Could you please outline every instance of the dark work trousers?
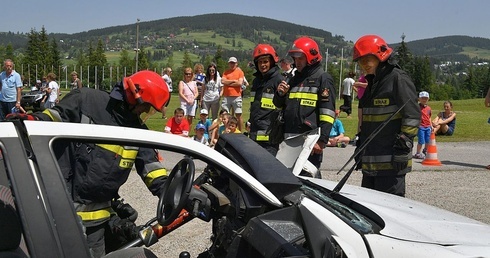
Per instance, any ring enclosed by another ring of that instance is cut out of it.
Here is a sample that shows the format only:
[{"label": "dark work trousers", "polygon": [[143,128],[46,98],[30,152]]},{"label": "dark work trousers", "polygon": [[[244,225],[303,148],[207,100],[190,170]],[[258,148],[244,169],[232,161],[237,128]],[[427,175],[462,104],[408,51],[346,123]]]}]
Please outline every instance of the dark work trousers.
[{"label": "dark work trousers", "polygon": [[105,228],[108,223],[106,222],[104,223],[96,226],[86,227],[87,243],[89,247],[92,257],[97,258],[97,257],[101,257],[105,255]]},{"label": "dark work trousers", "polygon": [[352,112],[352,97],[349,95],[343,95],[344,104],[340,107],[340,110],[347,113],[347,115],[351,116],[350,115]]},{"label": "dark work trousers", "polygon": [[405,197],[405,175],[393,176],[373,176],[363,175],[362,180],[361,186],[379,191],[396,195],[403,197]]}]

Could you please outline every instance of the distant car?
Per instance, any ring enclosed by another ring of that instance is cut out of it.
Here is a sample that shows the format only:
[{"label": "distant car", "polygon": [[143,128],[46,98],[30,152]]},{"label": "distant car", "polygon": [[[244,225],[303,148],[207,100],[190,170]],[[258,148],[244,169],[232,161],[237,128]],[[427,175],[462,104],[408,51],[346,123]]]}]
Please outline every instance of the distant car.
[{"label": "distant car", "polygon": [[22,93],[21,101],[21,105],[25,110],[29,110],[38,111],[43,109],[43,107],[41,104],[44,94],[41,90],[34,86],[32,87],[31,87],[30,91],[23,94]]},{"label": "distant car", "polygon": [[[63,152],[54,151],[66,148],[67,151],[82,152],[96,150],[79,148],[82,143],[100,147],[134,151],[136,147],[152,148],[164,152],[177,163],[169,174],[157,207],[157,216],[142,227],[138,238],[126,246],[105,257],[133,257],[130,252],[140,245],[150,246],[158,243],[157,239],[172,230],[179,235],[179,226],[195,218],[212,223],[212,244],[201,257],[300,257],[325,258],[356,257],[360,258],[465,257],[490,257],[490,225],[412,200],[360,187],[346,185],[337,192],[332,191],[338,183],[315,178],[297,176],[264,149],[242,134],[223,134],[219,139],[214,150],[198,142],[178,136],[149,130],[87,124],[32,121],[0,122],[0,257],[90,257],[82,226],[75,211],[57,160]],[[194,162],[204,162],[204,171],[197,171]]]}]

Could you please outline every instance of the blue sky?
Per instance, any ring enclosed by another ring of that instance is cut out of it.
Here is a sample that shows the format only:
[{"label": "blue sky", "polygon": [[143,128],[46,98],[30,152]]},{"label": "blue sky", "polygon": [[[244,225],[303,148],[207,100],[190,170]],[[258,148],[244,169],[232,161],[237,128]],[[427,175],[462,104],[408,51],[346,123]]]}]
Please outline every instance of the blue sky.
[{"label": "blue sky", "polygon": [[486,0],[412,0],[372,1],[350,0],[303,0],[299,1],[285,0],[278,1],[250,0],[246,1],[228,0],[179,0],[135,0],[131,1],[101,0],[68,1],[54,0],[23,0],[21,4],[14,2],[1,14],[0,31],[28,32],[33,28],[39,31],[43,25],[49,33],[73,33],[113,26],[132,24],[139,18],[142,22],[181,16],[191,16],[212,13],[234,13],[251,16],[260,16],[326,30],[335,35],[342,35],[347,40],[353,41],[365,34],[378,34],[389,43],[401,42],[400,36],[405,33],[406,41],[452,35],[463,35],[490,38],[490,1]]}]

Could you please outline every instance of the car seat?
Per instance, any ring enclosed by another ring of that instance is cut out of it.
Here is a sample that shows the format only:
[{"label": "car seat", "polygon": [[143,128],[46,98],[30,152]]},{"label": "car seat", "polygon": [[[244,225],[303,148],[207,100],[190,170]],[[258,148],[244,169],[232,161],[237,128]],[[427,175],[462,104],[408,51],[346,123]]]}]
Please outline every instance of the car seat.
[{"label": "car seat", "polygon": [[5,257],[28,257],[25,253],[20,247],[22,238],[22,228],[20,220],[15,207],[14,200],[11,193],[10,188],[0,185],[0,254],[0,258]]}]

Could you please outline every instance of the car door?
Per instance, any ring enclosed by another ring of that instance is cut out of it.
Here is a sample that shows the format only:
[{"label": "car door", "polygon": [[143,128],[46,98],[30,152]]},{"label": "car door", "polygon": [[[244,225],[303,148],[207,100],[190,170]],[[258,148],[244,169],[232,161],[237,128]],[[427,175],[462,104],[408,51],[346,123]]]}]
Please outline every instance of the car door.
[{"label": "car door", "polygon": [[73,206],[66,192],[63,181],[53,157],[48,148],[51,137],[47,136],[27,138],[28,133],[19,120],[15,122],[0,122],[0,146],[2,153],[2,176],[1,184],[9,189],[13,197],[16,209],[22,225],[22,235],[26,245],[26,252],[31,256],[54,257],[90,257],[83,235],[82,228],[74,211]]}]

